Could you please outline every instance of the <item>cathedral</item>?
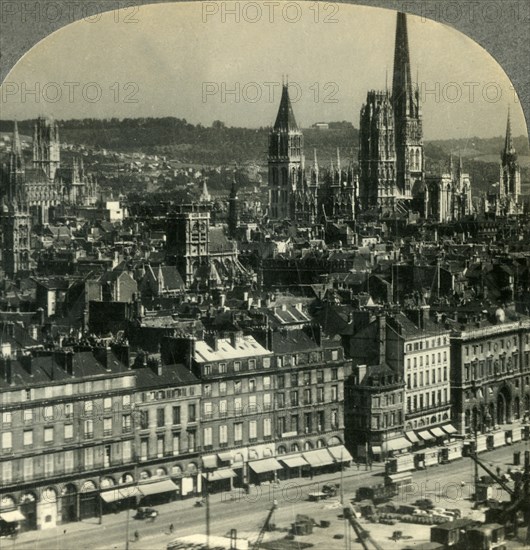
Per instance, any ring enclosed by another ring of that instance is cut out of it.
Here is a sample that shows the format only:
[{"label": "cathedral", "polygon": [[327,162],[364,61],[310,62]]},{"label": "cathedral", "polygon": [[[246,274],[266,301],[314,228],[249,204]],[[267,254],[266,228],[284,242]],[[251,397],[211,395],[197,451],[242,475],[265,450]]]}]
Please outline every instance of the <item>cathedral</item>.
[{"label": "cathedral", "polygon": [[[269,218],[274,221],[289,219],[307,226],[329,221],[351,221],[358,217],[405,216],[414,211],[421,217],[439,222],[454,221],[473,213],[470,176],[464,172],[461,158],[457,168],[451,162],[447,173],[426,177],[425,170],[422,111],[418,86],[412,83],[407,23],[406,14],[397,13],[392,89],[382,91],[370,90],[360,113],[358,167],[349,162],[346,170],[342,169],[338,151],[336,164],[325,170],[319,169],[316,153],[310,170],[306,170],[303,146],[303,135],[296,122],[289,96],[287,84],[283,86],[279,110],[274,126],[269,133]],[[516,157],[513,146],[507,143],[503,157],[503,189],[505,194],[517,194]]]},{"label": "cathedral", "polygon": [[414,190],[422,190],[425,177],[424,162],[422,115],[418,88],[412,84],[406,15],[398,12],[396,30],[392,90],[378,91],[372,90],[368,92],[366,103],[362,106],[360,116],[359,177],[359,196],[363,211],[373,211],[377,213],[386,213],[403,212],[410,208]]},{"label": "cathedral", "polygon": [[30,212],[33,224],[39,225],[48,223],[58,208],[66,206],[82,206],[93,205],[97,202],[98,190],[97,183],[85,171],[82,159],[74,158],[69,166],[61,166],[59,132],[57,122],[40,117],[35,123],[33,138],[33,155],[31,164],[26,167],[16,121],[13,134],[11,154],[9,164],[3,166],[0,175],[0,196],[4,203],[8,196],[8,187],[15,185],[19,196]]}]

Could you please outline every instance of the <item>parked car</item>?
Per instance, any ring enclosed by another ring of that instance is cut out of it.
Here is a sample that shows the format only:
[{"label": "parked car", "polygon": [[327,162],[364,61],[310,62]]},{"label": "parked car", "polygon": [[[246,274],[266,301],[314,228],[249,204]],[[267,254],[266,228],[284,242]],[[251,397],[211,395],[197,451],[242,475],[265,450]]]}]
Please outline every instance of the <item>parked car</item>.
[{"label": "parked car", "polygon": [[328,484],[324,484],[321,491],[327,495],[327,497],[333,497],[337,495],[340,487],[340,485],[336,483],[330,483]]},{"label": "parked car", "polygon": [[138,508],[134,518],[135,519],[143,520],[144,519],[155,519],[158,515],[158,511],[152,508],[147,508],[141,507],[139,508]]}]

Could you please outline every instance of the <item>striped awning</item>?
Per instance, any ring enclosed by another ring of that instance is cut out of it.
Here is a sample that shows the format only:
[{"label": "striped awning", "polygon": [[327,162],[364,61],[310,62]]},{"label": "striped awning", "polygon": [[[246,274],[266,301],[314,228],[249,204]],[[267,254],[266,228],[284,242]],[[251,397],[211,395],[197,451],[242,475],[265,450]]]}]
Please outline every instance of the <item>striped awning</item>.
[{"label": "striped awning", "polygon": [[407,431],[406,433],[405,431],[405,435],[412,443],[416,443],[420,441],[419,440],[416,434],[412,431]]},{"label": "striped awning", "polygon": [[110,503],[118,501],[124,499],[133,497],[142,496],[137,486],[130,486],[124,487],[114,488],[100,492],[100,496],[105,502]]},{"label": "striped awning", "polygon": [[177,485],[169,479],[143,484],[138,485],[138,489],[143,496],[147,496],[166,492],[175,491],[178,489]]},{"label": "striped awning", "polygon": [[337,462],[349,462],[353,460],[351,455],[344,445],[336,445],[338,446],[328,447],[328,450]]},{"label": "striped awning", "polygon": [[304,466],[308,465],[308,463],[305,459],[301,454],[290,456],[283,456],[279,458],[281,462],[283,462],[287,467],[292,468]]},{"label": "striped awning", "polygon": [[447,434],[440,428],[442,427],[435,427],[428,430],[436,437],[445,437]]},{"label": "striped awning", "polygon": [[24,521],[26,519],[24,515],[18,510],[11,510],[13,511],[4,512],[0,513],[0,518],[4,521],[9,523],[14,522]]},{"label": "striped awning", "polygon": [[303,456],[312,467],[318,467],[328,465],[334,463],[334,460],[332,456],[327,450],[322,448],[310,451],[303,453]]},{"label": "striped awning", "polygon": [[399,450],[401,450],[410,447],[411,445],[410,441],[403,437],[401,437],[396,439],[390,440],[385,443],[385,448],[390,451]]},{"label": "striped awning", "polygon": [[267,458],[263,459],[254,461],[248,463],[249,467],[256,473],[259,474],[272,471],[281,470],[282,468],[281,464],[274,458]]},{"label": "striped awning", "polygon": [[445,424],[447,425],[443,425],[442,428],[447,434],[452,434],[457,432],[457,429],[451,424]]},{"label": "striped awning", "polygon": [[419,437],[420,438],[425,441],[430,441],[436,438],[428,431],[426,430],[423,431],[419,431],[417,434]]},{"label": "striped awning", "polygon": [[218,481],[232,478],[236,477],[235,472],[230,468],[223,468],[210,472],[201,474],[206,478],[208,482],[213,481]]}]

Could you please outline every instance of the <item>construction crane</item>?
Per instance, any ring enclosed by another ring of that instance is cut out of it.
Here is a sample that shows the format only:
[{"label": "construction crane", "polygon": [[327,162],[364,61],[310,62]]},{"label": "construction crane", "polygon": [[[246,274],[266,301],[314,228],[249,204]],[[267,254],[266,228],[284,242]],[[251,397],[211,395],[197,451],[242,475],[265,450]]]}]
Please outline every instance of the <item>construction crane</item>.
[{"label": "construction crane", "polygon": [[344,507],[343,512],[344,518],[347,519],[354,530],[364,550],[370,550],[368,543],[369,541],[375,550],[383,550],[383,548],[377,544],[376,540],[373,540],[368,531],[363,528],[357,520],[356,516],[354,511],[351,506]]},{"label": "construction crane", "polygon": [[278,505],[276,500],[274,500],[271,509],[270,509],[263,525],[260,531],[256,540],[252,546],[252,550],[259,550],[264,537],[264,535],[269,526],[272,516]]},{"label": "construction crane", "polygon": [[518,512],[522,512],[527,529],[526,536],[526,544],[530,545],[530,451],[525,451],[525,464],[524,471],[520,479],[516,480],[515,489],[511,489],[501,478],[490,470],[477,456],[476,452],[471,453],[470,456],[475,463],[479,466],[510,495],[512,501],[503,511],[504,521],[508,520],[508,518],[512,518],[514,529],[514,534],[517,535],[518,522],[517,518]]}]

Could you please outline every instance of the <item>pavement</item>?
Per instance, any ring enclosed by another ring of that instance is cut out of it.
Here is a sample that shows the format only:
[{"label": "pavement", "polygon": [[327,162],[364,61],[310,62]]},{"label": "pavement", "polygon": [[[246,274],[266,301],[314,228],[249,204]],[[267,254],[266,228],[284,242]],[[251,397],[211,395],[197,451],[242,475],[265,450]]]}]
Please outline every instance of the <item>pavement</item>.
[{"label": "pavement", "polygon": [[[264,484],[247,494],[239,490],[211,495],[209,500],[210,530],[211,535],[226,535],[234,527],[239,534],[255,538],[273,502],[277,501],[278,507],[273,520],[281,531],[274,536],[284,536],[297,514],[307,514],[319,521],[326,518],[331,521],[331,529],[317,529],[313,535],[295,538],[313,544],[315,548],[333,548],[344,544],[334,539],[332,535],[347,532],[343,522],[336,519],[341,510],[340,495],[332,501],[309,502],[308,495],[330,482],[341,483],[345,503],[354,497],[357,487],[383,483],[383,465],[374,463],[371,471],[361,465],[359,469],[354,465],[336,473],[282,481],[276,484]],[[20,534],[16,540],[0,538],[0,550],[43,550],[59,549],[68,550],[165,550],[167,543],[177,537],[205,532],[206,507],[194,507],[197,497],[156,506],[159,516],[155,522],[132,520],[132,512],[127,522],[127,512],[103,516],[103,524],[99,525],[98,518],[63,525],[43,531],[33,531]],[[468,458],[463,458],[449,464],[437,465],[412,473],[413,485],[395,499],[404,502],[412,502],[420,498],[431,498],[439,507],[459,508],[467,515],[474,514],[470,497],[473,491],[474,463]],[[530,450],[530,442],[521,442],[480,454],[480,458],[495,471],[497,465],[504,472],[512,466],[513,452]],[[429,540],[429,529],[425,526],[402,524],[403,529],[415,544]],[[379,541],[383,548],[401,548],[401,544],[388,541],[387,526],[370,525],[372,535],[382,537]],[[508,499],[507,495],[498,488],[493,498]],[[134,541],[134,531],[140,534],[139,541]],[[175,527],[174,533],[168,532],[171,522]]]}]

